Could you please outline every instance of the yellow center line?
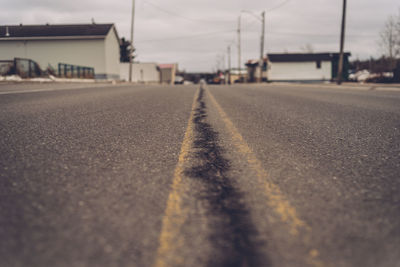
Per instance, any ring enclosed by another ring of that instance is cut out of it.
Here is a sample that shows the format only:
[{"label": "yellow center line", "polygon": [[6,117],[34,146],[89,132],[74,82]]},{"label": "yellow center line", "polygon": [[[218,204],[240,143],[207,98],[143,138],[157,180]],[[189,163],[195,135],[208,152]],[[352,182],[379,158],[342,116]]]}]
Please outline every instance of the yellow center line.
[{"label": "yellow center line", "polygon": [[[267,172],[264,169],[261,162],[257,158],[242,136],[236,128],[225,112],[218,103],[209,90],[206,90],[207,94],[221,117],[229,133],[231,134],[234,145],[238,151],[247,161],[251,170],[255,172],[258,182],[263,186],[268,199],[268,204],[280,217],[282,221],[288,225],[290,234],[297,237],[301,231],[304,236],[305,234],[304,242],[308,243],[311,228],[301,219],[299,217],[296,210],[289,202],[276,184],[269,181]],[[317,267],[324,266],[318,258],[319,252],[315,249],[310,249],[307,259],[310,264]]]},{"label": "yellow center line", "polygon": [[184,185],[182,182],[184,174],[184,164],[188,157],[191,146],[193,142],[194,136],[193,118],[196,105],[196,100],[199,94],[200,90],[198,90],[194,97],[190,116],[184,138],[181,148],[178,162],[174,172],[174,176],[171,189],[167,203],[166,210],[163,219],[161,233],[159,239],[159,245],[156,259],[154,267],[175,266],[181,265],[184,263],[184,259],[179,257],[177,251],[184,246],[183,236],[180,234],[180,230],[186,219],[188,213],[182,202],[182,196],[185,189]]}]

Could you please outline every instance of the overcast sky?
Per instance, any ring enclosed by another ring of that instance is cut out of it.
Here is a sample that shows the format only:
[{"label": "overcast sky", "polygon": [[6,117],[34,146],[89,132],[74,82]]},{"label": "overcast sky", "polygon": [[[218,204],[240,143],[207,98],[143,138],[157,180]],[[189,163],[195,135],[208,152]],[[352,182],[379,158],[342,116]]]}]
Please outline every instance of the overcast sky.
[{"label": "overcast sky", "polygon": [[[232,67],[238,66],[237,46],[237,31],[238,17],[242,10],[251,11],[258,15],[265,9],[266,13],[266,52],[300,52],[311,46],[315,52],[325,52],[338,51],[341,18],[342,0],[182,0],[136,0],[135,41],[138,56],[137,60],[142,62],[179,63],[179,68],[188,71],[210,71],[227,65],[227,46],[232,45]],[[129,37],[132,0],[62,0],[0,0],[0,24],[90,23],[92,18],[98,23],[115,23],[120,37]],[[379,34],[388,16],[399,14],[400,4],[398,0],[348,0],[346,40],[345,50],[352,52],[352,59],[379,55],[380,51],[378,46]],[[259,57],[261,24],[256,17],[248,13],[242,13],[242,62]]]}]

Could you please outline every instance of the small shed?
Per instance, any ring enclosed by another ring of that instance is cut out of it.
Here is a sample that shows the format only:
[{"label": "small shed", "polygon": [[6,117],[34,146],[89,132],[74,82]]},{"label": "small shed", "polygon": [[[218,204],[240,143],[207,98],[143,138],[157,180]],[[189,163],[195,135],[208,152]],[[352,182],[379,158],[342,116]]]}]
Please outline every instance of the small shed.
[{"label": "small shed", "polygon": [[[336,79],[338,74],[339,57],[339,53],[286,53],[282,54],[268,54],[268,65],[267,76],[269,81],[331,81]],[[351,53],[344,53],[344,68],[343,73],[345,81],[348,77],[349,62],[348,59]]]}]

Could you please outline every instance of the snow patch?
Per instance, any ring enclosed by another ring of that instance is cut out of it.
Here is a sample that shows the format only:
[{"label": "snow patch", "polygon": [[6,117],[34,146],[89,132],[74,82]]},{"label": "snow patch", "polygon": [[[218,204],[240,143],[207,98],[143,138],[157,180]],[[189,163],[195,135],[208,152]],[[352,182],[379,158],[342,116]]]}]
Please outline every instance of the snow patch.
[{"label": "snow patch", "polygon": [[47,77],[30,78],[24,79],[17,75],[11,75],[9,76],[0,76],[0,81],[17,82],[36,82],[40,83],[51,82],[56,82],[69,83],[67,82],[74,83],[94,83],[97,81],[93,79],[88,79],[68,78],[58,78],[54,76],[50,75]]}]

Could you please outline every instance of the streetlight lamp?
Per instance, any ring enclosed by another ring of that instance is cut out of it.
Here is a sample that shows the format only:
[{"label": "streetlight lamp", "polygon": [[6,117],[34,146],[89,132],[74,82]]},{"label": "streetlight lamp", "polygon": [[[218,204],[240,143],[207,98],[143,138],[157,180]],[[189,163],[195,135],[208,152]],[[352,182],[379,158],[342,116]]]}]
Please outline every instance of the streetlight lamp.
[{"label": "streetlight lamp", "polygon": [[250,11],[246,10],[242,10],[241,12],[243,13],[247,13],[251,15],[261,22],[262,24],[261,31],[260,50],[259,70],[259,81],[261,84],[263,76],[262,78],[264,60],[264,50],[265,32],[265,12],[264,10],[261,14],[261,16],[259,16]]}]

